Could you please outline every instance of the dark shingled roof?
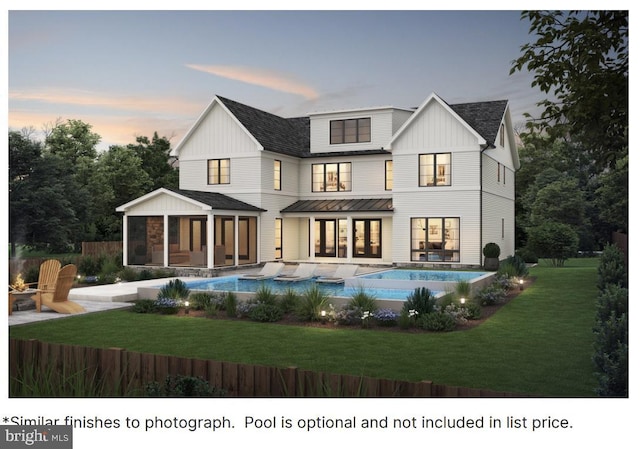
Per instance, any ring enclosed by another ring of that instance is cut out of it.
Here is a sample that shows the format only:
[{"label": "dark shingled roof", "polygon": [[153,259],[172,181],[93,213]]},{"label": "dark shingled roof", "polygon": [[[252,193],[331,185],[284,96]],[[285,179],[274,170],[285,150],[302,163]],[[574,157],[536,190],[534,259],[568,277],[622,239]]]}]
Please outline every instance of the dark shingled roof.
[{"label": "dark shingled roof", "polygon": [[385,198],[377,199],[343,199],[321,200],[300,200],[281,210],[282,213],[293,212],[302,212],[306,213],[311,212],[393,212],[392,200]]},{"label": "dark shingled roof", "polygon": [[[315,153],[310,153],[310,121],[308,117],[284,118],[243,104],[223,97],[216,96],[254,137],[262,145],[265,150],[301,158],[318,157],[352,156],[389,153],[388,151],[377,149],[354,151]],[[452,109],[488,142],[494,142],[507,104],[507,100],[480,102],[449,105]]]},{"label": "dark shingled roof", "polygon": [[205,192],[179,189],[167,188],[170,191],[210,206],[214,209],[227,210],[252,211],[261,212],[265,210],[217,192]]},{"label": "dark shingled roof", "polygon": [[499,100],[497,101],[491,101],[450,105],[451,109],[453,110],[475,130],[489,143],[494,143],[507,105],[507,100]]},{"label": "dark shingled roof", "polygon": [[297,157],[302,157],[309,152],[310,144],[310,129],[308,117],[291,118],[287,119],[219,96],[217,97],[242,124],[258,141],[265,150]]}]

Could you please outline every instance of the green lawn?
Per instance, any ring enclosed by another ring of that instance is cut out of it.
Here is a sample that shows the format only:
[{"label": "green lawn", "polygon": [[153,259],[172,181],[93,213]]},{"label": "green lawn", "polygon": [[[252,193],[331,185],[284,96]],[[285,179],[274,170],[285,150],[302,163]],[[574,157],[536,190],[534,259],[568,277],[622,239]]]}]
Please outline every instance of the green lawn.
[{"label": "green lawn", "polygon": [[132,351],[151,352],[265,365],[292,366],[311,370],[414,381],[430,380],[436,383],[546,396],[575,397],[593,396],[595,384],[591,362],[593,336],[592,329],[595,313],[597,259],[572,259],[562,269],[541,265],[529,272],[537,281],[480,326],[466,331],[446,333],[413,334],[383,331],[310,328],[249,322],[137,314],[125,310],[86,315],[10,328],[10,337],[101,347],[121,347]]}]

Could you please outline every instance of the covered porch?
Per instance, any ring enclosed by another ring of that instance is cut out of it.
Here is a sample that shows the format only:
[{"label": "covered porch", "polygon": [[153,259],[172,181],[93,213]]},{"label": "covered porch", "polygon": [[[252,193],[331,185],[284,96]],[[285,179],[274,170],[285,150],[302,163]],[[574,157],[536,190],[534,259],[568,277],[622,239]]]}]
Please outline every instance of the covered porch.
[{"label": "covered porch", "polygon": [[259,249],[259,222],[262,209],[218,193],[181,190],[159,189],[116,209],[124,213],[123,220],[123,265],[130,266],[177,267],[209,268],[255,264],[260,260]]},{"label": "covered porch", "polygon": [[393,208],[391,199],[376,199],[301,200],[282,210],[281,213],[285,222],[292,221],[298,225],[299,259],[318,262],[341,263],[380,264],[392,262],[392,220]]}]

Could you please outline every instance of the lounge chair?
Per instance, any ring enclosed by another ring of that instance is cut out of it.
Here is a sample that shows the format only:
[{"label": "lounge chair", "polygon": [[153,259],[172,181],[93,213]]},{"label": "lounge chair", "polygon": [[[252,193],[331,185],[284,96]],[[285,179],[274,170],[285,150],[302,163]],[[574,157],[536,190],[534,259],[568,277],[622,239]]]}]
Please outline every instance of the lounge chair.
[{"label": "lounge chair", "polygon": [[258,273],[252,274],[246,274],[239,276],[239,279],[252,280],[264,280],[274,278],[278,276],[282,271],[285,265],[284,263],[278,262],[267,262]]},{"label": "lounge chair", "polygon": [[59,313],[70,314],[84,312],[85,310],[83,307],[76,303],[68,300],[68,296],[71,288],[75,280],[77,271],[77,266],[70,264],[61,268],[58,273],[58,274],[54,292],[41,292],[41,300],[42,304]]},{"label": "lounge chair", "polygon": [[354,276],[358,268],[358,265],[339,265],[332,276],[322,276],[317,278],[315,282],[328,283],[344,283],[345,279],[349,278]]},{"label": "lounge chair", "polygon": [[41,295],[45,293],[53,293],[55,289],[61,265],[60,261],[56,259],[48,259],[41,263],[39,271],[39,275],[37,283],[27,283],[26,285],[30,288],[35,288],[40,291],[31,297],[35,301],[37,313],[41,311]]},{"label": "lounge chair", "polygon": [[300,281],[309,279],[313,278],[317,269],[318,265],[316,264],[300,264],[296,269],[293,274],[289,275],[282,275],[274,278],[275,281]]}]

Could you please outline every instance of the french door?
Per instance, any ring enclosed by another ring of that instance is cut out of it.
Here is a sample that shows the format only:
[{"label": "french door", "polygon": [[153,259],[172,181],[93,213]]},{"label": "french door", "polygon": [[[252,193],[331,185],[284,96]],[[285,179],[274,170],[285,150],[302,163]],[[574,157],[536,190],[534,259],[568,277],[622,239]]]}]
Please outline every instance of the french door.
[{"label": "french door", "polygon": [[353,230],[354,235],[353,242],[353,257],[372,258],[382,258],[381,249],[382,234],[381,231],[381,219],[354,219],[353,224],[354,225]]}]

